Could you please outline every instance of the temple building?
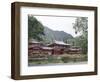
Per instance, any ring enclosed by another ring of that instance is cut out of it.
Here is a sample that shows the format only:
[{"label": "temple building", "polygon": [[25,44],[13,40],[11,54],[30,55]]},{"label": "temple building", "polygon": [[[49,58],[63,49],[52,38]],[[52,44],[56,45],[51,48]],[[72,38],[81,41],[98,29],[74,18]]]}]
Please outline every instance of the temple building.
[{"label": "temple building", "polygon": [[28,52],[29,56],[32,56],[30,57],[37,55],[41,55],[39,56],[43,55],[41,56],[46,55],[58,55],[67,54],[65,53],[70,54],[77,54],[81,53],[81,48],[79,47],[73,46],[70,44],[65,43],[61,41],[54,41],[53,43],[46,45],[45,43],[45,45],[41,42],[35,41],[34,39],[30,39],[28,42]]},{"label": "temple building", "polygon": [[53,48],[53,54],[59,54],[57,55],[62,54],[66,53],[66,51],[68,51],[71,46],[70,44],[67,44],[61,41],[54,41],[53,43],[48,45],[48,46]]}]

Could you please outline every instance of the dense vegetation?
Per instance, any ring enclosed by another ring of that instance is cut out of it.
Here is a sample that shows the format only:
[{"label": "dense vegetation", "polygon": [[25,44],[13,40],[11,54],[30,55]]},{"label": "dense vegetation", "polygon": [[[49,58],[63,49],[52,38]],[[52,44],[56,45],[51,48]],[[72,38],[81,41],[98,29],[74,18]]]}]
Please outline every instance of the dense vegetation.
[{"label": "dense vegetation", "polygon": [[88,44],[88,18],[86,17],[77,17],[77,18],[74,24],[73,23],[73,27],[75,30],[76,35],[78,33],[80,33],[80,36],[76,37],[75,40],[75,45],[80,46],[82,48],[82,52],[85,54],[87,54]]},{"label": "dense vegetation", "polygon": [[44,26],[34,17],[30,15],[28,17],[28,39],[33,38],[39,41],[43,41],[42,35],[43,37],[44,34]]}]

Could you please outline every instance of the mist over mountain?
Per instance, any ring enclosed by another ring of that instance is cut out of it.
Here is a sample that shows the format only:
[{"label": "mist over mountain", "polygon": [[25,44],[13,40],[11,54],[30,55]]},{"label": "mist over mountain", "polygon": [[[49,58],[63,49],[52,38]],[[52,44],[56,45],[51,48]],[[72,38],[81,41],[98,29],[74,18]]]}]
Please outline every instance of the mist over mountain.
[{"label": "mist over mountain", "polygon": [[74,37],[72,35],[67,33],[63,31],[55,31],[45,26],[44,29],[45,39],[47,42],[51,42],[55,40],[62,41],[67,41],[67,39],[72,39]]}]

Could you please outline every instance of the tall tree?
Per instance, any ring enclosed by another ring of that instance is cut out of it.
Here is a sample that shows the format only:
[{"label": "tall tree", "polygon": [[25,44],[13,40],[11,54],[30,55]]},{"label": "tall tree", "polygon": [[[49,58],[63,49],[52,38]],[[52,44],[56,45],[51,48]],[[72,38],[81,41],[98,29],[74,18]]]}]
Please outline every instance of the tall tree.
[{"label": "tall tree", "polygon": [[86,35],[88,31],[88,18],[86,17],[77,17],[75,23],[74,22],[73,27],[75,30],[76,35],[79,31],[82,35],[86,36]]},{"label": "tall tree", "polygon": [[78,33],[80,33],[80,36],[76,37],[75,40],[76,44],[79,46],[80,45],[82,49],[82,51],[85,55],[87,53],[88,45],[88,39],[87,41],[88,35],[88,18],[86,17],[77,17],[75,23],[74,22],[73,27],[75,30],[76,35]]},{"label": "tall tree", "polygon": [[38,40],[38,41],[42,41],[43,40],[42,35],[44,35],[44,27],[34,16],[30,15],[28,15],[28,39],[32,38]]}]

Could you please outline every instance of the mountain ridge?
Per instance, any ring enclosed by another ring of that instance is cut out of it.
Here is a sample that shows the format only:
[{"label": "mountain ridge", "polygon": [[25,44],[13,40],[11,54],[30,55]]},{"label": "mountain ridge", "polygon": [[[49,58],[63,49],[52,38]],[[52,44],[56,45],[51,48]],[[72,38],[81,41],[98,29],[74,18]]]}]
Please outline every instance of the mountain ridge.
[{"label": "mountain ridge", "polygon": [[72,39],[74,37],[72,35],[67,33],[63,31],[56,31],[58,30],[55,31],[45,26],[44,28],[45,40],[48,42],[53,42],[55,40],[60,41],[64,41],[64,42],[68,40],[66,39]]}]

